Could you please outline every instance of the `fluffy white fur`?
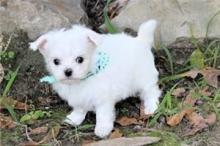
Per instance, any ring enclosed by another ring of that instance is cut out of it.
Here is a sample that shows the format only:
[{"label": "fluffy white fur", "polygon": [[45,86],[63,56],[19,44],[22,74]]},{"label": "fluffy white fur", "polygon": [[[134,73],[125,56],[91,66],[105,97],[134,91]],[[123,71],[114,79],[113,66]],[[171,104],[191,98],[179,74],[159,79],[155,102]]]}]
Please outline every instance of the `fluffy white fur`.
[{"label": "fluffy white fur", "polygon": [[[123,33],[117,34],[111,34],[101,35],[85,27],[79,25],[75,25],[69,30],[61,30],[53,31],[43,35],[34,42],[30,44],[31,49],[40,51],[44,57],[48,71],[56,78],[57,82],[53,84],[53,89],[74,109],[72,113],[68,115],[65,121],[72,125],[78,125],[82,123],[88,111],[94,111],[96,114],[96,121],[95,134],[100,137],[105,137],[112,131],[115,118],[115,109],[114,107],[116,103],[139,92],[140,98],[144,101],[145,109],[145,114],[153,114],[158,106],[158,99],[161,92],[158,87],[157,83],[158,79],[158,72],[155,67],[153,55],[151,51],[154,36],[154,32],[156,25],[156,21],[151,20],[142,24],[139,29],[138,34],[135,38]],[[98,50],[107,53],[109,56],[110,62],[104,70],[97,74],[85,80],[81,80],[91,69],[94,66],[95,54]],[[72,69],[74,74],[70,77],[66,77],[64,71],[67,69]],[[75,60],[78,56],[84,57],[84,62],[81,64],[77,64]],[[55,65],[53,60],[56,58],[60,60],[60,65]]]}]

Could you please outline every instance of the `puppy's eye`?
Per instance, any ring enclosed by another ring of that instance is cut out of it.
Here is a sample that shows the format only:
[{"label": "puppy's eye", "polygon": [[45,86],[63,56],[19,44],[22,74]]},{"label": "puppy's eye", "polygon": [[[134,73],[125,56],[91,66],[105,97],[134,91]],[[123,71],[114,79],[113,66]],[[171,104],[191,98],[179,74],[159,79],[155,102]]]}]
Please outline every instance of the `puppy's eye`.
[{"label": "puppy's eye", "polygon": [[76,62],[80,64],[83,63],[84,59],[84,58],[80,56],[76,58]]},{"label": "puppy's eye", "polygon": [[56,58],[56,59],[53,60],[53,61],[55,65],[59,65],[60,64],[60,60]]}]

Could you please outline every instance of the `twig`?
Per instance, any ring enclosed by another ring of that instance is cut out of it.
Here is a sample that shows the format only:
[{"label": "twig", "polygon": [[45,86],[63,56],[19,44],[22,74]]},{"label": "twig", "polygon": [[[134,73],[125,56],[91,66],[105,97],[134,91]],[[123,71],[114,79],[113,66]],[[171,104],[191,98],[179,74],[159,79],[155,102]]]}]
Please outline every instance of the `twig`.
[{"label": "twig", "polygon": [[28,130],[28,126],[26,125],[22,125],[25,127],[25,131],[27,139],[32,142],[34,142],[30,136],[29,137]]},{"label": "twig", "polygon": [[5,52],[8,48],[11,42],[12,38],[12,33],[6,43],[6,45],[3,49],[2,51]]}]

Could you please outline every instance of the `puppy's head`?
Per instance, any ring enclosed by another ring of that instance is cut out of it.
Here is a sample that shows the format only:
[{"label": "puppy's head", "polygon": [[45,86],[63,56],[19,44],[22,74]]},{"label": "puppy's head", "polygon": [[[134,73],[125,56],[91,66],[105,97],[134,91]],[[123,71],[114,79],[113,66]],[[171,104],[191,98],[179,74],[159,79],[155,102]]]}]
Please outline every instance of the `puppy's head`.
[{"label": "puppy's head", "polygon": [[93,55],[97,47],[102,39],[102,35],[98,34],[97,33],[82,26],[77,25],[72,27],[72,29],[66,30],[62,29],[62,30],[53,31],[45,34],[40,37],[34,42],[30,43],[30,48],[33,50],[38,50],[43,56],[45,60],[48,71],[54,76],[56,80],[66,83],[71,83],[75,81],[79,81],[81,79],[85,77],[90,70],[92,62]]}]

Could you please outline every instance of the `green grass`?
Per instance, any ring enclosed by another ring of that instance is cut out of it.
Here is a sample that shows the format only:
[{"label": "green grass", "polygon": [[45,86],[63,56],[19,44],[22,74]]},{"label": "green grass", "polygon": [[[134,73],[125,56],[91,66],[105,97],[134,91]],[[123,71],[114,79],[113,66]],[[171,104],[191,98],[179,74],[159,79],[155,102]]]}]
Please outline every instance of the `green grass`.
[{"label": "green grass", "polygon": [[108,9],[109,5],[112,0],[107,0],[106,3],[104,10],[104,23],[106,26],[109,33],[117,33],[118,31],[116,27],[112,24],[110,19],[108,15]]},{"label": "green grass", "polygon": [[12,72],[10,76],[11,76],[8,82],[7,83],[2,95],[0,96],[3,97],[7,96],[7,94],[11,88],[16,78],[21,65],[19,65],[16,69],[16,70]]},{"label": "green grass", "polygon": [[211,25],[214,20],[220,13],[220,11],[217,12],[212,16],[207,25],[206,34],[206,38],[208,38],[208,34],[211,27]]},{"label": "green grass", "polygon": [[[18,72],[20,68],[20,65],[19,65],[14,72],[13,71],[9,80],[6,85],[6,86],[3,91],[3,93],[0,97],[0,102],[4,101],[3,98],[7,98],[7,95],[13,84],[17,76]],[[18,122],[17,116],[12,106],[9,105],[5,103],[2,103],[6,108],[9,112],[14,120],[17,122]]]},{"label": "green grass", "polygon": [[167,58],[168,56],[169,67],[170,65],[170,69],[172,76],[174,73],[173,60],[173,58],[169,50],[165,47],[161,48],[165,51]]},{"label": "green grass", "polygon": [[213,99],[214,102],[220,101],[220,89],[218,89],[217,91],[216,89],[215,95]]},{"label": "green grass", "polygon": [[174,133],[169,132],[165,131],[152,131],[147,134],[149,136],[155,137],[159,137],[162,139],[157,143],[148,145],[151,146],[181,146],[181,141],[179,137]]},{"label": "green grass", "polygon": [[[0,96],[0,102],[4,105],[11,115],[13,119],[17,122],[18,122],[17,116],[12,106],[7,104],[2,101],[4,101],[3,98],[7,98],[7,96],[17,76],[19,70],[21,66],[22,65],[18,65],[16,69],[14,70],[16,71],[8,71],[8,73],[4,78],[7,82],[5,87],[4,88],[3,92]],[[9,51],[8,49],[12,40],[12,35],[10,35],[10,36],[6,42],[1,42],[1,44],[0,44],[3,48],[3,49],[0,53],[0,61],[6,61],[6,62],[10,60],[13,60],[15,57],[15,53],[13,51]]]},{"label": "green grass", "polygon": [[176,113],[178,109],[176,102],[175,100],[174,102],[174,99],[172,95],[173,90],[176,88],[179,83],[176,84],[168,91],[166,93],[163,98],[163,99],[159,105],[158,108],[155,113],[153,117],[152,118],[151,120],[150,118],[149,126],[152,126],[156,124],[157,122],[157,121],[161,115],[165,115],[166,116],[171,115]]}]

